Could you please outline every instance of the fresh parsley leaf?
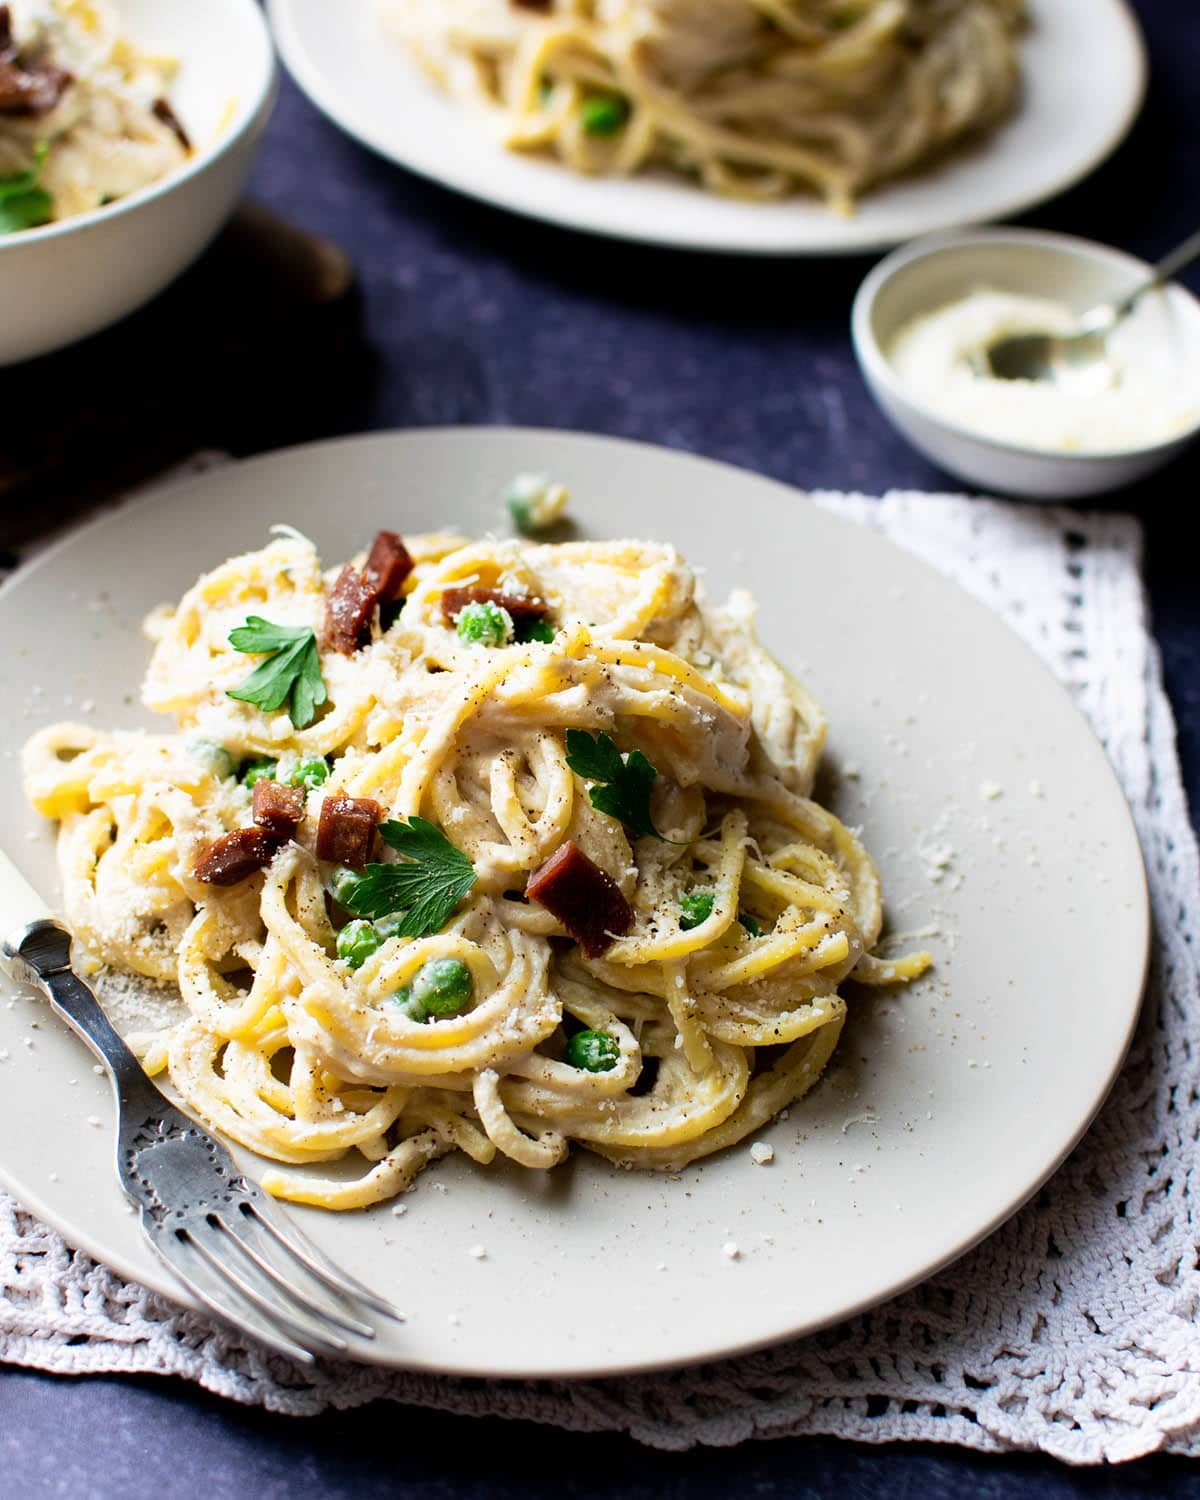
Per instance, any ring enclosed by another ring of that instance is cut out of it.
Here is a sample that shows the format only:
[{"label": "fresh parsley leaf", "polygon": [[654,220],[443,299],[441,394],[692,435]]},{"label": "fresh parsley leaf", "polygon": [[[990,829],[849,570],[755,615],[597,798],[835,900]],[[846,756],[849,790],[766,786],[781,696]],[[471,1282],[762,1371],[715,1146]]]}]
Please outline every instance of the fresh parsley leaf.
[{"label": "fresh parsley leaf", "polygon": [[53,200],[50,194],[43,189],[34,187],[20,193],[4,192],[4,183],[0,180],[0,236],[40,226],[52,220]]},{"label": "fresh parsley leaf", "polygon": [[651,818],[649,804],[651,788],[659,772],[638,749],[622,755],[609,735],[602,733],[594,737],[585,731],[570,729],[566,732],[567,764],[579,776],[595,783],[589,791],[591,805],[597,810],[620,821],[635,833],[662,839]]},{"label": "fresh parsley leaf", "polygon": [[316,716],[316,711],[327,699],[327,692],[321,671],[318,649],[313,636],[302,653],[291,696],[290,716],[296,728],[303,728],[312,723]]},{"label": "fresh parsley leaf", "polygon": [[235,649],[246,654],[260,654],[265,658],[238,688],[227,690],[228,696],[251,703],[265,711],[275,711],[290,700],[289,715],[297,728],[307,727],[314,720],[317,708],[327,700],[315,635],[310,627],[290,627],[275,625],[259,616],[251,615],[245,625],[231,631],[229,638]]},{"label": "fresh parsley leaf", "polygon": [[13,197],[19,196],[36,186],[36,171],[30,170],[19,173],[0,177],[0,201]]},{"label": "fresh parsley leaf", "polygon": [[278,651],[313,636],[312,630],[308,627],[290,627],[276,625],[256,615],[252,615],[247,618],[246,624],[231,631],[229,638],[232,645],[240,652],[250,654],[264,654]]},{"label": "fresh parsley leaf", "polygon": [[355,915],[379,918],[403,912],[403,919],[395,929],[396,935],[416,939],[441,929],[478,879],[470,859],[447,839],[437,827],[416,815],[407,822],[392,820],[380,824],[379,833],[386,843],[405,857],[400,862],[368,864],[353,888],[347,892],[342,904]]},{"label": "fresh parsley leaf", "polygon": [[535,617],[526,617],[514,621],[514,639],[518,644],[531,643],[549,643],[553,641],[556,633],[553,625],[547,619]]},{"label": "fresh parsley leaf", "polygon": [[620,778],[624,769],[624,761],[610,736],[602,733],[594,737],[585,731],[568,729],[566,733],[567,761],[570,768],[584,779],[600,782],[611,782]]},{"label": "fresh parsley leaf", "polygon": [[12,233],[44,224],[53,217],[53,197],[37,184],[48,149],[46,143],[40,143],[35,149],[33,167],[25,171],[0,178],[0,234]]}]

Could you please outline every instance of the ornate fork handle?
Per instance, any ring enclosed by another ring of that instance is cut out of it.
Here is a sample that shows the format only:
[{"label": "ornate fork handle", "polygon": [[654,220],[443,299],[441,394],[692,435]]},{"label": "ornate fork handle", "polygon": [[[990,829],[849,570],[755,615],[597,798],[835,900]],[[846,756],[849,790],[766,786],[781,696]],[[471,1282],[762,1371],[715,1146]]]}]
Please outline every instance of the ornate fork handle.
[{"label": "ornate fork handle", "polygon": [[[273,1348],[307,1363],[318,1353],[349,1352],[344,1333],[374,1340],[375,1328],[358,1314],[362,1307],[402,1322],[394,1307],[336,1265],[279,1212],[259,1187],[242,1173],[222,1142],[169,1101],[152,1082],[107,1017],[88,985],[71,970],[71,933],[54,919],[39,914],[18,932],[0,943],[0,958],[18,982],[44,992],[54,1009],[108,1067],[117,1097],[117,1170],[124,1193],[139,1208],[141,1225],[153,1249],[201,1304]],[[0,852],[0,896],[27,918],[45,906]]]},{"label": "ornate fork handle", "polygon": [[15,976],[46,993],[53,1008],[91,1048],[110,1071],[118,1096],[119,1112],[122,1122],[159,1114],[178,1113],[168,1099],[153,1084],[88,987],[71,969],[71,934],[55,920],[45,919],[31,923],[15,941],[5,941],[3,949]]},{"label": "ornate fork handle", "polygon": [[[107,1066],[116,1092],[117,1114],[116,1168],[124,1193],[138,1209],[148,1234],[197,1207],[196,1182],[188,1169],[194,1165],[194,1147],[204,1149],[217,1189],[239,1188],[245,1194],[255,1191],[238,1171],[226,1148],[160,1092],[111,1022],[88,985],[71,968],[71,934],[52,918],[32,922],[15,942],[5,941],[2,951],[16,977],[45,993],[53,1008]],[[179,1144],[192,1146],[192,1154],[179,1152]]]}]

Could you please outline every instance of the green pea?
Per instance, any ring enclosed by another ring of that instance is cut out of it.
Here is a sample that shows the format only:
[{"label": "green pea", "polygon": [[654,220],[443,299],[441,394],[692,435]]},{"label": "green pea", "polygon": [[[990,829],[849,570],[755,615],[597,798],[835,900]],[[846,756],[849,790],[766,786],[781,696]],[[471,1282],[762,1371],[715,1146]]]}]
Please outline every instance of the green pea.
[{"label": "green pea", "polygon": [[348,910],[353,911],[355,907],[355,897],[365,877],[359,872],[344,866],[339,866],[333,870],[329,880],[330,893],[339,904]]},{"label": "green pea", "polygon": [[758,920],[751,913],[741,912],[738,917],[738,921],[750,937],[755,938],[761,936],[762,928]]},{"label": "green pea", "polygon": [[580,114],[581,123],[585,134],[594,137],[610,137],[619,133],[628,121],[630,113],[629,103],[623,96],[615,94],[593,94],[582,103]]},{"label": "green pea", "polygon": [[214,741],[198,737],[190,742],[189,748],[198,760],[202,761],[215,778],[220,779],[231,777],[235,774],[235,761],[229,751]]},{"label": "green pea", "polygon": [[396,912],[375,920],[374,926],[381,939],[385,941],[400,934],[407,917],[407,912]]},{"label": "green pea", "polygon": [[409,1019],[420,1024],[426,1023],[429,1019],[429,1013],[423,1004],[413,996],[410,987],[402,987],[387,998],[387,1003],[395,1007],[398,1011]]},{"label": "green pea", "polygon": [[382,940],[372,924],[365,920],[357,919],[348,923],[337,935],[336,945],[338,957],[346,961],[352,969],[359,969],[381,945]]},{"label": "green pea", "polygon": [[617,1040],[606,1032],[587,1029],[576,1033],[568,1040],[565,1056],[566,1062],[575,1068],[594,1073],[611,1071],[617,1064],[620,1058],[620,1049]]},{"label": "green pea", "polygon": [[692,890],[680,898],[680,926],[685,931],[691,930],[700,925],[711,916],[714,904],[714,892],[706,890]]},{"label": "green pea", "polygon": [[243,785],[249,789],[253,788],[258,781],[264,779],[271,780],[275,779],[277,768],[277,761],[269,759],[256,759],[244,763],[241,769],[241,780]]},{"label": "green pea", "polygon": [[287,779],[289,784],[294,787],[314,788],[321,785],[328,779],[329,767],[326,759],[318,757],[300,761],[293,769]]},{"label": "green pea", "polygon": [[467,643],[491,647],[503,646],[512,640],[514,631],[513,621],[507,610],[490,601],[477,601],[466,604],[457,617],[456,629],[458,637]]},{"label": "green pea", "polygon": [[473,993],[474,981],[469,967],[457,958],[438,958],[427,961],[417,972],[413,979],[411,989],[413,1000],[433,1016],[450,1016],[460,1013],[469,1003]]},{"label": "green pea", "polygon": [[515,476],[503,497],[513,524],[522,535],[533,536],[550,529],[564,518],[569,502],[569,492],[565,486],[541,474],[526,473]]},{"label": "green pea", "polygon": [[511,518],[516,529],[523,535],[533,535],[537,529],[534,519],[532,505],[530,501],[519,494],[510,493],[506,498],[506,504]]}]

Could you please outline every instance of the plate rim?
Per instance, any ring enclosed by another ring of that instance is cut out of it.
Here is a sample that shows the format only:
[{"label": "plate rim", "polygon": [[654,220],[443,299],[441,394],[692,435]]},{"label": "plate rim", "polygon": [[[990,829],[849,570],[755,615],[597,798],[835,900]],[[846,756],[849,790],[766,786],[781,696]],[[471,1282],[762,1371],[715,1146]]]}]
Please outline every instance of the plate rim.
[{"label": "plate rim", "polygon": [[[1131,74],[1129,91],[1122,108],[1077,163],[1038,188],[1013,190],[983,213],[931,215],[906,230],[844,238],[832,233],[842,221],[828,211],[822,221],[832,232],[765,244],[720,229],[702,237],[672,233],[668,216],[646,216],[635,229],[618,228],[605,221],[602,211],[583,213],[558,200],[554,209],[514,199],[503,191],[491,189],[484,176],[472,177],[452,167],[447,172],[410,160],[383,135],[347,120],[339,94],[303,43],[294,15],[298,0],[265,0],[268,20],[283,65],[306,98],[338,129],[380,158],[438,186],[533,223],[544,223],[608,240],[697,253],[744,255],[776,259],[786,256],[839,257],[877,254],[925,235],[969,229],[1012,219],[1076,186],[1099,168],[1122,145],[1140,114],[1147,95],[1150,63],[1145,35],[1130,0],[1090,0],[1090,4],[1107,4],[1114,23],[1124,28]],[[986,152],[995,137],[989,137],[978,149]],[[488,146],[486,134],[479,132],[483,150]],[[342,0],[348,4],[363,4],[366,0]],[[891,186],[903,186],[903,177]]]},{"label": "plate rim", "polygon": [[[115,508],[107,508],[62,535],[0,585],[0,600],[5,598],[68,549],[85,542],[92,531],[158,506],[169,492],[175,498],[218,481],[230,471],[241,474],[254,467],[268,468],[280,459],[353,447],[403,447],[407,439],[470,442],[498,437],[534,442],[551,437],[579,444],[642,450],[682,463],[724,472],[736,482],[748,479],[812,508],[823,522],[855,536],[862,544],[898,554],[960,595],[979,616],[1007,634],[1010,643],[1047,682],[1084,731],[1115,792],[1121,812],[1120,827],[1136,857],[1138,898],[1129,918],[1139,931],[1138,954],[1132,965],[1137,977],[1120,1040],[1103,1079],[1094,1082],[1086,1113],[1048,1165],[986,1220],[939,1256],[912,1273],[903,1274],[823,1317],[706,1351],[658,1358],[613,1359],[582,1369],[577,1366],[482,1365],[419,1357],[413,1360],[369,1345],[356,1346],[351,1361],[376,1368],[468,1379],[584,1382],[651,1374],[737,1358],[812,1335],[880,1307],[941,1272],[983,1242],[1027,1204],[1056,1173],[1093,1125],[1125,1064],[1142,1010],[1152,958],[1152,910],[1145,859],[1133,814],[1115,770],[1093,728],[1065,686],[1038,654],[998,615],[954,579],[886,535],[815,504],[814,492],[733,463],[648,441],[573,429],[479,424],[382,429],[280,447],[195,474],[152,485]],[[25,1209],[52,1226],[68,1243],[119,1275],[205,1317],[204,1309],[152,1259],[141,1266],[122,1254],[113,1255],[89,1229],[78,1229],[45,1200],[34,1184],[23,1185],[0,1154],[0,1182]]]}]

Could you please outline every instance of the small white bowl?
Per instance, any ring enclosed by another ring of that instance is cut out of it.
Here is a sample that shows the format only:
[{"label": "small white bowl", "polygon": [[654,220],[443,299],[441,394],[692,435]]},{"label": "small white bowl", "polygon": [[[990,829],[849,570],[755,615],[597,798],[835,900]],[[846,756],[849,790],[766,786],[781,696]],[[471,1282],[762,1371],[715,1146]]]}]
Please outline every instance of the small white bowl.
[{"label": "small white bowl", "polygon": [[185,166],[159,183],[91,213],[0,238],[0,365],[10,364],[69,345],[115,322],[153,297],[199,255],[230,215],[242,191],[275,97],[276,67],[269,33],[256,0],[113,0],[125,32],[137,42],[180,59],[169,100],[197,148]]},{"label": "small white bowl", "polygon": [[[1146,263],[1107,247],[1075,237],[1016,229],[998,229],[929,238],[899,250],[881,261],[862,282],[852,310],[852,336],[859,365],[873,396],[901,433],[926,456],[954,474],[986,490],[1045,500],[1060,500],[1098,494],[1128,485],[1166,463],[1200,434],[1200,413],[1188,429],[1149,445],[1104,452],[1056,452],[986,437],[930,409],[901,379],[885,352],[909,320],[982,288],[1059,300],[1078,314],[1127,291],[1151,272]],[[1200,389],[1200,302],[1176,282],[1160,296],[1158,313],[1179,365]]]}]

